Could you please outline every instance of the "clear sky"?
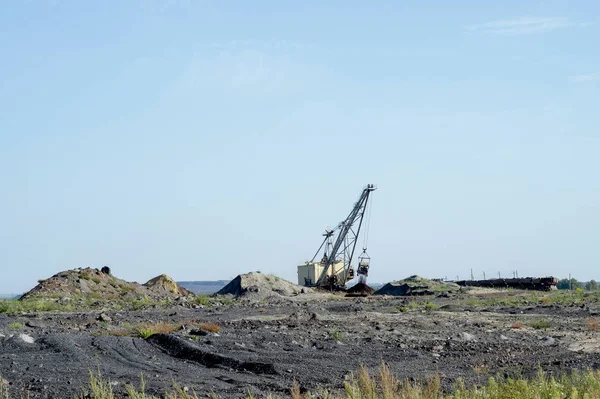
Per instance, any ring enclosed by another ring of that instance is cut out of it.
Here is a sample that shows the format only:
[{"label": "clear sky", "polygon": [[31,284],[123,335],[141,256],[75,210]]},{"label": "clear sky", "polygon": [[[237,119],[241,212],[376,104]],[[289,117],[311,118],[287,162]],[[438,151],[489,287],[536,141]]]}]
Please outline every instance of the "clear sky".
[{"label": "clear sky", "polygon": [[376,183],[370,229],[371,281],[384,282],[415,274],[432,277],[498,274],[573,276],[581,280],[600,277],[600,1],[569,1],[200,1],[152,0],[110,1],[16,0],[0,4],[0,292],[21,292],[59,271],[77,267],[110,265],[118,277],[141,282],[163,272],[179,280],[228,279],[256,269],[296,281],[296,265],[314,255],[324,229],[344,219],[366,183]]}]

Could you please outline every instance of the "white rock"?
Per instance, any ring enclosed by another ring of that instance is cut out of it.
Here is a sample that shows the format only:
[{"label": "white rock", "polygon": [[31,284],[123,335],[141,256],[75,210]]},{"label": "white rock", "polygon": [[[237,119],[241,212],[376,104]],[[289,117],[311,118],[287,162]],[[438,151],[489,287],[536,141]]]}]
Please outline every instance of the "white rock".
[{"label": "white rock", "polygon": [[22,341],[27,343],[32,344],[35,342],[35,339],[32,337],[26,334],[20,334],[19,337]]},{"label": "white rock", "polygon": [[460,335],[461,338],[466,341],[471,341],[475,340],[475,336],[466,332],[461,332]]}]

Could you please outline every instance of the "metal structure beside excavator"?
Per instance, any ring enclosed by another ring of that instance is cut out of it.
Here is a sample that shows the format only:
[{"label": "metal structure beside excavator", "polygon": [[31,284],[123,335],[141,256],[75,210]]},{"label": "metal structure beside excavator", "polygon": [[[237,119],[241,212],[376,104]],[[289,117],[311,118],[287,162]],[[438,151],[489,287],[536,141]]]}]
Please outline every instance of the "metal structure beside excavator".
[{"label": "metal structure beside excavator", "polygon": [[[323,234],[324,239],[312,259],[298,266],[298,284],[310,287],[326,287],[332,289],[344,289],[347,283],[358,276],[360,283],[366,284],[370,263],[370,259],[367,252],[368,233],[371,207],[369,201],[371,194],[377,188],[372,184],[367,184],[348,216],[333,229],[327,230]],[[358,266],[355,274],[352,264],[361,229],[363,233],[363,251],[358,258]],[[315,261],[321,252],[323,249],[323,255],[320,261]]]}]

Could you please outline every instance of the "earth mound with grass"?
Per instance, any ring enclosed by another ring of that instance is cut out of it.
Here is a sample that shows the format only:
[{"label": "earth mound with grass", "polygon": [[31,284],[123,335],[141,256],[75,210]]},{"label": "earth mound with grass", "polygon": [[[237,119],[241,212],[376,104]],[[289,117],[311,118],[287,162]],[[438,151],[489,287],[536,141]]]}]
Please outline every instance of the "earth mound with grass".
[{"label": "earth mound with grass", "polygon": [[448,293],[457,291],[461,288],[457,284],[453,283],[427,279],[414,274],[413,276],[395,282],[391,282],[385,285],[373,293],[376,295],[405,296],[424,295],[435,295]]},{"label": "earth mound with grass", "polygon": [[142,285],[136,282],[129,282],[105,273],[97,269],[88,267],[62,271],[47,279],[38,281],[38,285],[22,296],[20,300],[35,299],[51,299],[66,301],[77,298],[95,299],[103,301],[146,298],[156,300],[173,299],[194,294],[180,286],[169,277],[165,275],[161,275],[154,278]]},{"label": "earth mound with grass", "polygon": [[158,276],[153,278],[143,285],[155,292],[161,292],[167,295],[186,296],[194,295],[192,292],[181,286],[168,276],[164,274]]},{"label": "earth mound with grass", "polygon": [[250,300],[260,300],[270,298],[282,298],[298,296],[300,294],[312,292],[310,288],[300,286],[279,277],[272,275],[268,275],[257,271],[239,275],[228,283],[224,288],[217,292],[217,295],[232,295],[236,297],[241,297]]}]

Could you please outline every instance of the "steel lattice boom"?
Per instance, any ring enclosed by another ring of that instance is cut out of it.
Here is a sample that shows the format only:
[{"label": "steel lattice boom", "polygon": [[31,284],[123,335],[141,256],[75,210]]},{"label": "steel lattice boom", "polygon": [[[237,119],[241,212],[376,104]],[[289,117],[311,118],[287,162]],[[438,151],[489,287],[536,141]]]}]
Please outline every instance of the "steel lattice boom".
[{"label": "steel lattice boom", "polygon": [[[334,231],[329,230],[324,234],[325,239],[317,252],[318,253],[323,246],[334,234],[337,230],[337,235],[335,241],[330,249],[323,259],[324,264],[324,268],[316,284],[320,286],[325,285],[345,285],[351,269],[351,262],[353,258],[366,211],[370,194],[376,189],[373,184],[369,184],[362,192],[359,199],[355,204],[352,210],[344,221],[340,222]],[[335,281],[335,273],[331,273],[332,277],[328,277],[328,271],[335,263],[343,260],[344,268],[342,281]],[[332,282],[327,280],[332,278]]]}]

